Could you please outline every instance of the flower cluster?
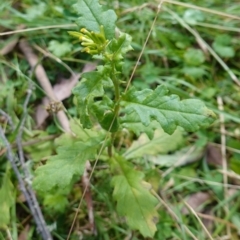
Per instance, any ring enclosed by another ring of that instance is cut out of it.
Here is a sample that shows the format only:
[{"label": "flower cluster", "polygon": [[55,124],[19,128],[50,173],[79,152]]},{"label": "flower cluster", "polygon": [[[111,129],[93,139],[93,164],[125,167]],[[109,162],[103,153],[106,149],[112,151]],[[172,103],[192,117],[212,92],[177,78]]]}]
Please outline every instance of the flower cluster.
[{"label": "flower cluster", "polygon": [[69,31],[68,33],[73,36],[78,38],[80,40],[81,44],[84,48],[81,50],[84,52],[86,52],[93,55],[102,53],[109,41],[109,40],[106,39],[103,26],[100,26],[100,32],[98,33],[92,32],[94,31],[89,32],[87,29],[83,28],[79,31],[81,32]]}]

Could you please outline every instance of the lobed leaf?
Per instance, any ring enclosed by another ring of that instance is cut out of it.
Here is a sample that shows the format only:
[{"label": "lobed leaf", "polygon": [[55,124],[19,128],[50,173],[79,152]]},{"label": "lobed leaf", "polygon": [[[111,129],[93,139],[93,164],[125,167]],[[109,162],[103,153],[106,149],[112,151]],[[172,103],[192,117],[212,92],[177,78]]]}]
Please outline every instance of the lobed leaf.
[{"label": "lobed leaf", "polygon": [[101,24],[104,27],[105,35],[108,40],[111,40],[115,35],[115,22],[117,18],[116,13],[112,10],[104,10],[102,6],[99,4],[98,0],[80,0],[75,4],[73,6],[76,11],[80,16],[77,21],[78,26],[81,28],[85,28],[91,31],[96,32],[100,32],[100,28]]},{"label": "lobed leaf", "polygon": [[183,142],[182,132],[180,129],[176,129],[176,131],[171,135],[170,135],[166,133],[160,128],[155,131],[154,138],[150,140],[149,139],[146,134],[142,134],[137,140],[133,142],[130,148],[125,152],[123,156],[128,159],[130,159],[142,157],[145,155],[155,155],[161,153],[168,153],[169,151],[173,151],[177,149]]},{"label": "lobed leaf", "polygon": [[143,181],[144,174],[133,169],[133,167],[131,164],[121,157],[116,157],[112,163],[114,169],[120,172],[119,174],[113,177],[112,182],[114,189],[113,196],[117,203],[117,210],[120,215],[125,216],[127,222],[129,226],[133,229],[139,230],[144,237],[153,237],[156,230],[156,223],[158,218],[158,214],[155,208],[158,201],[150,192],[149,189],[150,188],[149,184]]},{"label": "lobed leaf", "polygon": [[33,182],[33,185],[35,189],[41,192],[47,192],[52,190],[56,188],[66,189],[70,187],[76,177],[78,177],[82,175],[84,171],[86,161],[94,158],[97,150],[99,146],[100,138],[89,138],[86,142],[80,141],[76,142],[66,141],[64,145],[57,148],[57,155],[50,157],[45,165],[39,167],[36,171],[36,176]]},{"label": "lobed leaf", "polygon": [[121,126],[124,128],[133,132],[138,136],[142,133],[144,133],[149,137],[147,138],[151,139],[154,137],[154,133],[155,129],[161,128],[160,124],[156,121],[151,121],[151,123],[147,126],[143,125],[139,117],[133,111],[133,113],[125,115],[126,116],[121,117],[120,122],[121,120]]},{"label": "lobed leaf", "polygon": [[163,85],[157,87],[154,91],[149,89],[144,90],[140,91],[136,91],[133,87],[124,95],[121,102],[124,109],[123,111],[131,116],[137,115],[137,117],[143,125],[148,126],[154,119],[162,126],[163,130],[169,134],[172,134],[175,130],[177,126],[181,126],[187,131],[193,132],[197,130],[201,127],[205,127],[210,125],[214,121],[215,115],[212,111],[207,108],[202,101],[195,99],[188,99],[180,101],[179,97],[176,95],[167,96],[168,89]]}]

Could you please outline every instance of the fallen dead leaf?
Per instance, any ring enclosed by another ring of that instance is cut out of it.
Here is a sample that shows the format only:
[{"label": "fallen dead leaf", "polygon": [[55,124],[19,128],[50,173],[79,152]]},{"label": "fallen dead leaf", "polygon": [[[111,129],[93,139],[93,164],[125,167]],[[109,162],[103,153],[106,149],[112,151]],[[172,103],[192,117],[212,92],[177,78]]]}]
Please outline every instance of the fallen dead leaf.
[{"label": "fallen dead leaf", "polygon": [[217,166],[221,166],[222,164],[222,157],[221,150],[220,148],[213,145],[208,145],[207,148],[207,153],[206,155],[207,163],[213,165]]},{"label": "fallen dead leaf", "polygon": [[18,235],[18,240],[27,240],[28,238],[28,233],[30,228],[29,224],[28,226],[27,224],[21,232],[19,236]]},{"label": "fallen dead leaf", "polygon": [[[189,206],[196,211],[197,211],[201,212],[201,208],[200,210],[201,205],[207,201],[207,200],[211,199],[211,195],[207,192],[198,192],[189,196],[187,200],[186,201]],[[182,210],[182,212],[184,215],[189,214],[189,210],[185,205]]]},{"label": "fallen dead leaf", "polygon": [[[78,82],[79,79],[81,75],[80,73],[76,74],[69,79],[62,79],[60,82],[53,86],[53,91],[58,100],[61,101],[69,97],[73,88]],[[48,98],[46,97],[44,97],[41,104],[37,106],[35,114],[35,118],[37,123],[37,127],[41,126],[49,115],[50,114],[46,111],[46,107],[49,103],[50,102]],[[91,64],[89,63],[84,66],[82,73],[91,71],[95,69],[96,65],[97,64]]]}]

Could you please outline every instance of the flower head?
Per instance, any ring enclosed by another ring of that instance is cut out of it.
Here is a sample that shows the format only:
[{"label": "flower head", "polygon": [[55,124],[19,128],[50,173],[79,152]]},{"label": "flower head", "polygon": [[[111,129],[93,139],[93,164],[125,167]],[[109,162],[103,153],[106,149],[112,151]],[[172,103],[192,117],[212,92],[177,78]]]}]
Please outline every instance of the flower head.
[{"label": "flower head", "polygon": [[105,48],[109,41],[109,40],[106,39],[103,26],[100,26],[100,32],[98,33],[91,31],[90,33],[87,29],[83,28],[79,31],[81,32],[69,31],[68,33],[73,36],[78,38],[80,40],[81,44],[84,48],[81,50],[84,52],[86,52],[93,55],[96,54],[101,54]]}]

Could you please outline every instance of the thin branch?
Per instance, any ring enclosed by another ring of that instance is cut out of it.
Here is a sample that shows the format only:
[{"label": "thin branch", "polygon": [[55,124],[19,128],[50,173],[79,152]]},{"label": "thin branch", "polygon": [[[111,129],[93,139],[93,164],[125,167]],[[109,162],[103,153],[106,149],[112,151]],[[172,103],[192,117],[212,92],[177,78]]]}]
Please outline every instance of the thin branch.
[{"label": "thin branch", "polygon": [[[219,115],[220,121],[221,140],[221,149],[222,163],[223,175],[224,191],[224,195],[226,200],[228,196],[228,190],[227,186],[228,182],[227,169],[226,148],[226,138],[225,131],[226,133],[224,121],[224,115],[222,114]],[[222,112],[224,111],[223,102],[222,98],[219,96],[217,97],[218,109]],[[226,215],[229,215],[229,206],[227,202],[224,207]],[[231,240],[231,230],[229,226],[227,224],[227,231],[228,235],[230,238]]]},{"label": "thin branch", "polygon": [[152,23],[149,31],[145,41],[144,43],[141,51],[134,67],[130,77],[127,82],[127,85],[125,89],[124,93],[126,93],[130,85],[136,70],[139,64],[139,62],[142,56],[149,39],[152,32],[158,16],[160,12],[162,5],[164,1],[165,0],[160,0],[160,1],[157,7],[157,11],[154,19]]},{"label": "thin branch", "polygon": [[[167,203],[153,190],[151,190],[151,192],[159,201],[166,209],[173,218],[173,220],[174,218],[181,227],[182,224],[178,216],[177,215]],[[183,226],[186,231],[192,238],[192,239],[197,240],[198,240],[186,225],[183,225]]]},{"label": "thin branch", "polygon": [[240,20],[240,17],[235,15],[229,14],[215,10],[214,10],[210,8],[206,8],[195,5],[190,4],[172,0],[164,0],[164,2],[177,5],[180,6],[181,6],[185,7],[199,10],[213,14],[218,15],[222,17],[227,17],[227,18]]},{"label": "thin branch", "polygon": [[34,31],[49,29],[53,29],[66,28],[74,27],[77,25],[75,24],[64,24],[60,25],[56,25],[44,26],[32,28],[25,29],[21,30],[17,30],[1,33],[0,32],[0,36],[2,36],[14,34],[27,32]]},{"label": "thin branch", "polygon": [[[29,183],[31,180],[31,174],[25,164],[25,162],[22,144],[22,136],[26,119],[27,117],[27,107],[30,100],[30,98],[32,94],[32,87],[33,87],[31,82],[29,82],[29,87],[26,99],[25,100],[23,107],[23,112],[18,133],[16,140],[18,151],[20,161],[22,169],[23,169],[25,180],[27,182],[27,186],[26,187],[30,196],[32,207],[36,211],[31,213],[33,214],[31,215],[36,214],[35,218],[38,218],[38,222],[42,224],[42,229],[43,227],[45,232],[49,232],[46,224],[40,207],[37,200],[34,192],[30,184]],[[49,235],[50,237],[50,232]]]},{"label": "thin branch", "polygon": [[196,218],[205,232],[209,238],[209,239],[214,240],[210,233],[209,232],[206,227],[201,220],[198,215],[194,210],[186,201],[182,200],[183,202],[186,206]]},{"label": "thin branch", "polygon": [[7,120],[10,126],[12,131],[13,131],[15,127],[13,123],[12,118],[5,112],[1,109],[0,110],[0,114],[4,116]]},{"label": "thin branch", "polygon": [[33,217],[37,226],[37,229],[43,240],[52,240],[50,233],[42,219],[39,219],[38,212],[36,212],[36,205],[33,205],[33,202],[31,198],[31,193],[29,192],[29,188],[26,188],[25,183],[22,178],[21,174],[16,164],[17,161],[18,163],[18,159],[17,158],[12,151],[10,144],[5,136],[3,129],[2,129],[0,125],[0,136],[4,144],[7,149],[7,157],[9,161],[16,176],[19,183],[20,189],[24,195],[29,207]]}]

